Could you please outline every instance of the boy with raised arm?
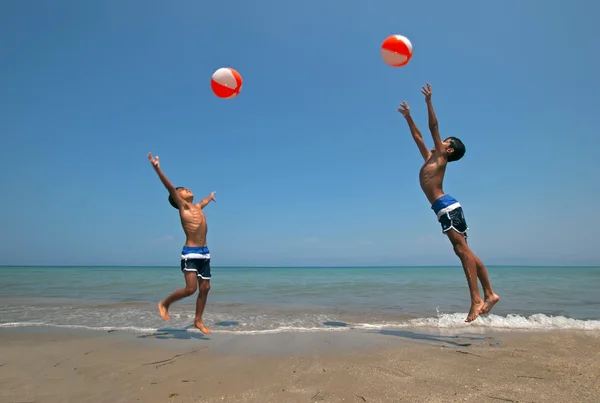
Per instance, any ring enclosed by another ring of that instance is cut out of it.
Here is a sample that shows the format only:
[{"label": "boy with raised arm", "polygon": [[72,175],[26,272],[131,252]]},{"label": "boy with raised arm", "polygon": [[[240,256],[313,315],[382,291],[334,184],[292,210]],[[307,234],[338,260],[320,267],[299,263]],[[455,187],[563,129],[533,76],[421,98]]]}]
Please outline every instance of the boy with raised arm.
[{"label": "boy with raised arm", "polygon": [[168,200],[172,207],[178,209],[182,226],[186,236],[186,241],[181,254],[181,269],[184,274],[185,282],[185,288],[176,290],[164,300],[158,303],[159,315],[165,320],[170,320],[168,312],[169,306],[174,302],[194,294],[199,287],[199,293],[197,299],[194,326],[204,334],[210,334],[211,330],[203,324],[202,317],[210,287],[211,272],[210,267],[210,253],[206,243],[207,231],[207,224],[203,209],[212,201],[216,201],[213,192],[198,203],[193,203],[193,194],[188,188],[174,187],[161,170],[158,155],[154,159],[150,152],[148,158],[169,194]]},{"label": "boy with raised arm", "polygon": [[[460,160],[466,152],[465,147],[461,140],[455,137],[449,137],[442,141],[438,129],[438,122],[431,101],[431,87],[429,83],[420,91],[424,94],[428,112],[429,126],[435,147],[430,151],[424,142],[421,134],[410,114],[410,109],[407,103],[403,102],[397,110],[405,117],[413,137],[425,162],[420,170],[419,177],[421,187],[440,223],[443,231],[448,237],[453,246],[455,252],[462,264],[468,283],[471,299],[471,306],[465,322],[472,322],[481,314],[488,314],[500,298],[493,291],[488,276],[487,270],[484,265],[467,244],[467,233],[468,227],[460,203],[451,196],[444,193],[443,184],[447,163]],[[484,290],[484,300],[482,300],[478,288],[477,279],[478,277]]]}]

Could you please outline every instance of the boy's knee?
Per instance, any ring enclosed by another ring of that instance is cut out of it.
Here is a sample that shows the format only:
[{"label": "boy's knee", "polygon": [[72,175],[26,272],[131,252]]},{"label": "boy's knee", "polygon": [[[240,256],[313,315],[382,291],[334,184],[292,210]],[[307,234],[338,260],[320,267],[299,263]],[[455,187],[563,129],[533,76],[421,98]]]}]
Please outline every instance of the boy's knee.
[{"label": "boy's knee", "polygon": [[461,243],[454,243],[453,246],[454,251],[456,255],[460,258],[461,258],[465,257],[468,253],[468,247],[465,245]]},{"label": "boy's knee", "polygon": [[206,280],[204,280],[200,285],[200,291],[204,293],[206,293],[210,290],[211,286],[210,287],[210,282]]},{"label": "boy's knee", "polygon": [[185,288],[185,292],[187,296],[189,296],[195,293],[197,289],[196,285],[194,284],[193,286],[187,285]]}]

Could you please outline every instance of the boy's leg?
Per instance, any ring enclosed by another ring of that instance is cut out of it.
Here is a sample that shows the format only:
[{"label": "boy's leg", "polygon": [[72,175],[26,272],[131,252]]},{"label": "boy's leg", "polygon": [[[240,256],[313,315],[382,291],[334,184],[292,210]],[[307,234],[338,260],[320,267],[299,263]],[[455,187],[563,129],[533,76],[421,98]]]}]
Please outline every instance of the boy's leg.
[{"label": "boy's leg", "polygon": [[481,283],[484,290],[484,299],[485,297],[484,305],[481,310],[479,314],[486,314],[490,312],[493,307],[500,299],[498,295],[493,292],[491,284],[488,277],[488,273],[486,268],[481,260],[473,253],[476,260],[477,271],[479,280]]},{"label": "boy's leg", "polygon": [[470,322],[474,320],[478,317],[480,310],[484,307],[484,302],[479,293],[477,281],[478,274],[477,265],[477,259],[469,247],[464,236],[453,229],[450,229],[445,232],[452,244],[456,255],[458,256],[461,261],[465,274],[469,288],[471,299],[471,308],[465,322]]},{"label": "boy's leg", "polygon": [[202,318],[205,307],[207,300],[208,293],[210,289],[210,279],[205,279],[199,278],[198,281],[199,287],[199,291],[196,304],[196,312],[194,326],[200,330],[204,334],[210,334],[211,330],[204,325]]},{"label": "boy's leg", "polygon": [[158,307],[160,315],[164,320],[170,320],[168,313],[168,309],[170,305],[174,302],[189,296],[195,293],[197,288],[197,272],[193,271],[184,271],[184,275],[186,284],[185,288],[179,289],[175,291],[164,300],[158,303]]},{"label": "boy's leg", "polygon": [[210,269],[210,258],[206,259],[198,260],[198,278],[199,292],[196,304],[196,312],[194,326],[200,330],[204,334],[210,334],[211,330],[204,325],[202,318],[207,300],[208,293],[210,289],[211,270]]}]

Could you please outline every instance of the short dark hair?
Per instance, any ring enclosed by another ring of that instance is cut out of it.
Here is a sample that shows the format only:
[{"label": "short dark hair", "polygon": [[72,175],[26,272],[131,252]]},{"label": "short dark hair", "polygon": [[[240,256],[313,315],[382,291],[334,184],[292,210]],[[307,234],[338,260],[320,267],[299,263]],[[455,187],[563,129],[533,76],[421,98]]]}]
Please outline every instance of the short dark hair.
[{"label": "short dark hair", "polygon": [[466,151],[466,149],[462,141],[459,139],[455,137],[450,137],[446,140],[450,140],[450,147],[454,150],[453,153],[448,156],[448,162],[451,162],[460,160],[464,155]]},{"label": "short dark hair", "polygon": [[[179,208],[172,196],[169,193],[168,200],[172,207],[176,208],[174,209],[179,209]],[[184,189],[184,187],[176,187],[175,189],[176,191],[182,189]]]}]

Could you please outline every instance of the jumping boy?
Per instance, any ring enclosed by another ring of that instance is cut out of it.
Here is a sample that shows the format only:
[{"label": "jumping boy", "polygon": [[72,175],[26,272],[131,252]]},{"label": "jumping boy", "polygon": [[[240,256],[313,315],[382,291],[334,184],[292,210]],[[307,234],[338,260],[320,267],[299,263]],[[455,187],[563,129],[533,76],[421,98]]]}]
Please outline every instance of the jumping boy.
[{"label": "jumping boy", "polygon": [[171,205],[179,211],[182,226],[186,236],[186,241],[182,251],[181,260],[181,269],[184,274],[186,287],[175,291],[164,300],[158,303],[159,314],[163,319],[169,321],[168,307],[174,302],[194,294],[199,287],[199,293],[197,299],[194,326],[204,334],[210,334],[211,330],[203,324],[202,317],[210,287],[211,272],[210,267],[210,253],[206,243],[207,231],[207,225],[205,216],[202,210],[212,201],[216,201],[213,192],[199,203],[193,204],[193,194],[188,188],[174,187],[161,170],[158,155],[154,159],[150,152],[148,158],[169,194],[168,200]]},{"label": "jumping boy", "polygon": [[[449,137],[442,142],[438,129],[438,122],[431,101],[431,86],[429,82],[421,91],[424,95],[428,110],[428,118],[430,131],[436,148],[429,150],[423,140],[422,135],[410,115],[410,109],[406,101],[401,104],[398,110],[406,119],[412,135],[425,161],[420,170],[419,177],[421,187],[432,206],[431,207],[442,227],[442,231],[448,236],[456,254],[461,261],[467,280],[471,297],[471,307],[465,322],[472,322],[481,314],[488,314],[494,305],[499,301],[500,297],[493,292],[488,276],[487,270],[484,265],[467,244],[467,233],[468,228],[460,202],[443,192],[443,181],[447,163],[460,160],[466,152],[465,147],[461,140],[455,137]],[[483,287],[485,300],[482,300],[478,290],[477,277]]]}]

